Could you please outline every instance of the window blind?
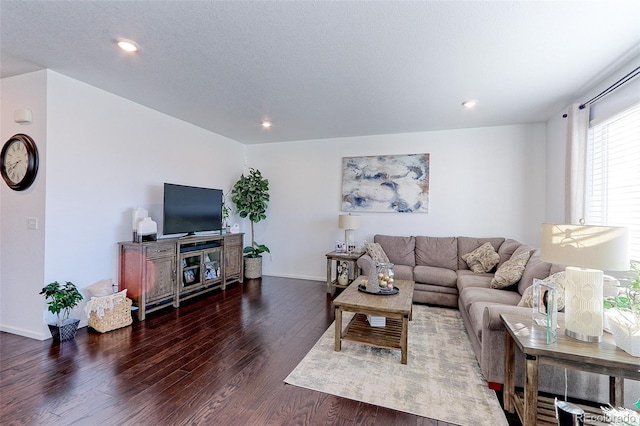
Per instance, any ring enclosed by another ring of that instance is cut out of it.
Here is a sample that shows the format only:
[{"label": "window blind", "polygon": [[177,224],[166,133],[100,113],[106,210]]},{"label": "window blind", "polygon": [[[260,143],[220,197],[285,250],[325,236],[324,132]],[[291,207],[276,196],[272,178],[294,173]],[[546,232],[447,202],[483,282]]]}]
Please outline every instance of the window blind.
[{"label": "window blind", "polygon": [[586,224],[618,226],[625,226],[629,228],[631,241],[630,254],[633,260],[640,261],[640,102],[632,107],[589,128],[587,148],[586,184],[585,205]]}]

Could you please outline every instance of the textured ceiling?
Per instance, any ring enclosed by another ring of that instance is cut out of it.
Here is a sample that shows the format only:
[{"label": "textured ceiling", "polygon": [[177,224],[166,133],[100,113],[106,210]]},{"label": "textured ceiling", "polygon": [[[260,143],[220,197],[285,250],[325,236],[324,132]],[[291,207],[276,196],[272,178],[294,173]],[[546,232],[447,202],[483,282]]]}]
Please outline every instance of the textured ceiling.
[{"label": "textured ceiling", "polygon": [[[0,0],[0,77],[48,68],[243,143],[253,143],[423,131],[546,121],[623,61],[640,52],[640,1],[531,1],[315,2],[303,1],[14,1]],[[130,56],[116,49],[113,42],[118,37],[133,39],[142,46],[139,53]],[[479,106],[470,112],[459,105],[469,98],[479,99]],[[275,125],[268,131],[259,127],[262,119],[271,119]]]}]

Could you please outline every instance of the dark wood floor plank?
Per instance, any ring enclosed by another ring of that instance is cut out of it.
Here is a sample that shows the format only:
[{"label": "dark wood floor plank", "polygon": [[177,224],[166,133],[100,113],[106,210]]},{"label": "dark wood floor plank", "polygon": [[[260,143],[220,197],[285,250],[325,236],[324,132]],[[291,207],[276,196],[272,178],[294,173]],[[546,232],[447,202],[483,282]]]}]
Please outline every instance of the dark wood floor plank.
[{"label": "dark wood floor plank", "polygon": [[61,344],[48,341],[42,342],[0,332],[0,424],[5,425],[215,425],[291,425],[388,425],[452,426],[445,423],[285,384],[284,380],[332,323],[335,309],[323,283],[283,278],[264,277],[184,302],[179,309],[167,308],[148,315],[146,320],[125,328],[102,334],[85,329],[80,329],[74,341]]}]

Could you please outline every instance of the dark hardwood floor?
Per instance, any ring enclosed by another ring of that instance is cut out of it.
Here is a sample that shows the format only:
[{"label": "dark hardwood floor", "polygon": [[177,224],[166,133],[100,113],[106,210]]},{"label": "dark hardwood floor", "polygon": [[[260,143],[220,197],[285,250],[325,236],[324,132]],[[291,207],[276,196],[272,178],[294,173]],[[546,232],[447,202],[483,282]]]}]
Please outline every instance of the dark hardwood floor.
[{"label": "dark hardwood floor", "polygon": [[264,277],[187,302],[178,309],[171,308],[148,315],[144,322],[135,322],[132,326],[102,334],[82,328],[72,342],[54,343],[51,339],[43,342],[0,332],[0,425],[171,425],[194,424],[252,425],[327,424],[414,425],[450,425],[441,422],[284,384],[284,380],[333,321],[333,306],[323,283],[271,277]]}]

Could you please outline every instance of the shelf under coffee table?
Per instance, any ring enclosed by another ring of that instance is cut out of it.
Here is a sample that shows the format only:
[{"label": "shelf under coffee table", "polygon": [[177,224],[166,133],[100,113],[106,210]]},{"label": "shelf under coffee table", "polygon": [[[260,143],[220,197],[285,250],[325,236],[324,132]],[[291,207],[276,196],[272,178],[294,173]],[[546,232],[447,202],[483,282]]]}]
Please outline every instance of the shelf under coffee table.
[{"label": "shelf under coffee table", "polygon": [[[379,296],[358,291],[357,286],[364,277],[359,277],[350,285],[334,300],[335,310],[335,350],[340,352],[342,341],[350,341],[377,347],[401,350],[401,363],[406,365],[407,361],[408,322],[411,317],[414,282],[406,280],[395,280],[395,286],[399,288],[399,293],[395,295]],[[367,320],[367,315],[382,316],[387,318],[385,327],[371,327]],[[342,322],[342,311],[355,312],[354,317],[343,331]]]}]

